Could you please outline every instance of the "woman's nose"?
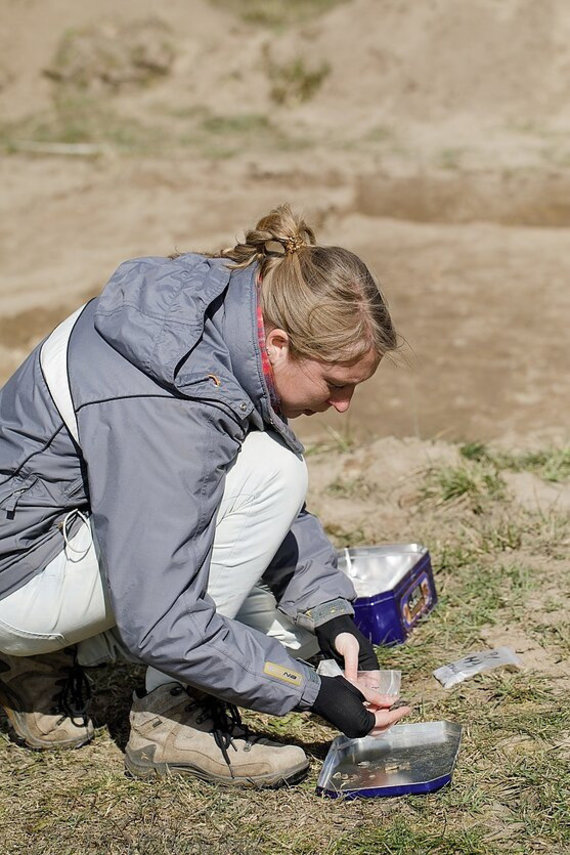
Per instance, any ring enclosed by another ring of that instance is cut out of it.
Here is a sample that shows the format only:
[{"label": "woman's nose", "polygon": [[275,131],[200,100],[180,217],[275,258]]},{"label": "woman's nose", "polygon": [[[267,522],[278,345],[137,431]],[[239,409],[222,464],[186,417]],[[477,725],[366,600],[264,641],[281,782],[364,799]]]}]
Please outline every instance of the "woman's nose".
[{"label": "woman's nose", "polygon": [[346,390],[344,389],[334,396],[329,401],[330,405],[339,413],[344,413],[349,409],[352,397],[354,393],[354,388]]}]

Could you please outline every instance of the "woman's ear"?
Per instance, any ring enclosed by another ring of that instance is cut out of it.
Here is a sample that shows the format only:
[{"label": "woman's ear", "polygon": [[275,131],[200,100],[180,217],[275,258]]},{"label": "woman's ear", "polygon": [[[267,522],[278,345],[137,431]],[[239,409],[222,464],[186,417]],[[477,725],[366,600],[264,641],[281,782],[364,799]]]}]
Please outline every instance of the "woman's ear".
[{"label": "woman's ear", "polygon": [[276,366],[287,360],[289,352],[289,336],[284,330],[277,328],[272,328],[266,335],[266,349],[271,366]]}]

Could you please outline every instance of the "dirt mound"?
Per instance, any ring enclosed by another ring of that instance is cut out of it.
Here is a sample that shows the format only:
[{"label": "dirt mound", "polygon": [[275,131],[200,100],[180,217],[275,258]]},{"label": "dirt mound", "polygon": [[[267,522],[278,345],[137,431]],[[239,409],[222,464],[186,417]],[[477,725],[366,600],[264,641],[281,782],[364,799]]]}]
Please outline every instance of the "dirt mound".
[{"label": "dirt mound", "polygon": [[[66,77],[74,70],[88,82],[113,78],[113,69],[131,69],[127,76],[132,77],[134,67],[157,66],[170,68],[174,43],[182,45],[182,54],[187,43],[198,42],[218,32],[227,19],[204,0],[194,0],[191,6],[184,0],[171,0],[157,12],[157,5],[151,0],[124,0],[119,4],[111,0],[99,0],[96,6],[85,0],[29,0],[24,3],[14,3],[8,0],[9,14],[5,14],[0,30],[1,67],[11,72],[0,94],[0,104],[4,119],[13,119],[49,107],[54,93],[54,84],[44,73],[46,69]],[[164,31],[172,28],[177,36],[165,40]],[[158,30],[162,30],[162,39],[157,38]]]},{"label": "dirt mound", "polygon": [[[170,26],[177,45],[176,87],[191,84],[200,103],[228,105],[226,92],[244,102],[259,103],[260,93],[267,109],[272,106],[267,63],[263,57],[269,52],[275,63],[305,62],[306,69],[327,68],[326,80],[301,118],[325,128],[347,125],[353,129],[397,122],[431,123],[466,116],[514,130],[536,125],[539,131],[558,122],[567,127],[569,116],[566,81],[570,70],[570,7],[562,0],[546,0],[538,6],[533,0],[473,0],[469,3],[441,0],[412,5],[404,0],[354,0],[340,4],[322,16],[276,32],[255,26],[202,0],[195,0],[191,8],[182,0],[175,0],[161,7],[153,26]],[[91,68],[103,58],[108,66],[120,68],[126,61],[115,48],[122,41],[128,61],[140,21],[158,12],[151,0],[127,0],[118,6],[110,0],[101,0],[95,12],[92,4],[70,0],[32,0],[24,4],[11,4],[7,27],[0,34],[4,68],[11,72],[4,86],[3,111],[20,110],[16,96],[21,87],[38,95],[49,96],[49,87],[41,87],[42,70],[52,68],[59,49],[67,45],[69,58],[65,68],[57,67],[54,73],[86,75],[85,62]],[[162,41],[158,54],[154,38],[149,64],[162,70],[171,64]],[[149,51],[148,24],[145,38],[136,53]],[[110,69],[100,69],[95,78],[105,80]],[[81,51],[68,50],[74,43]],[[99,29],[96,45],[93,30]]]},{"label": "dirt mound", "polygon": [[76,89],[89,90],[111,89],[117,90],[135,86],[144,86],[170,72],[174,58],[169,27],[160,19],[152,18],[120,25],[114,24],[101,24],[65,34],[53,61],[44,71],[49,78]]}]

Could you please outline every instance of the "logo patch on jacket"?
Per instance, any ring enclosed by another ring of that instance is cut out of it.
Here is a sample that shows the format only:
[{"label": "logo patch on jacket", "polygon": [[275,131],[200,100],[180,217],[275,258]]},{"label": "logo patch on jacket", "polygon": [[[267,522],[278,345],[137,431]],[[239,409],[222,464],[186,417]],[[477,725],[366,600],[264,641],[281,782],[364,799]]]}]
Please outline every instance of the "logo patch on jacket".
[{"label": "logo patch on jacket", "polygon": [[303,678],[302,674],[293,670],[285,668],[277,663],[266,661],[264,668],[264,673],[269,676],[274,677],[287,683],[298,686],[302,686]]}]

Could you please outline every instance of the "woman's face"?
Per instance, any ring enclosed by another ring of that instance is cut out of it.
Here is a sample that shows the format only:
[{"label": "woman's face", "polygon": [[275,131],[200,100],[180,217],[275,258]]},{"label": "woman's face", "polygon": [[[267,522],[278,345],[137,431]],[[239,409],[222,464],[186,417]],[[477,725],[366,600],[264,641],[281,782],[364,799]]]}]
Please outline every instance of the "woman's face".
[{"label": "woman's face", "polygon": [[293,359],[290,352],[288,334],[281,330],[273,329],[268,334],[266,340],[267,351],[272,368],[275,388],[283,415],[290,419],[303,415],[309,416],[318,413],[322,413],[332,407],[341,414],[348,410],[356,386],[371,377],[378,367],[380,360],[376,352],[372,349],[355,360],[346,362],[326,363],[312,359]]}]

